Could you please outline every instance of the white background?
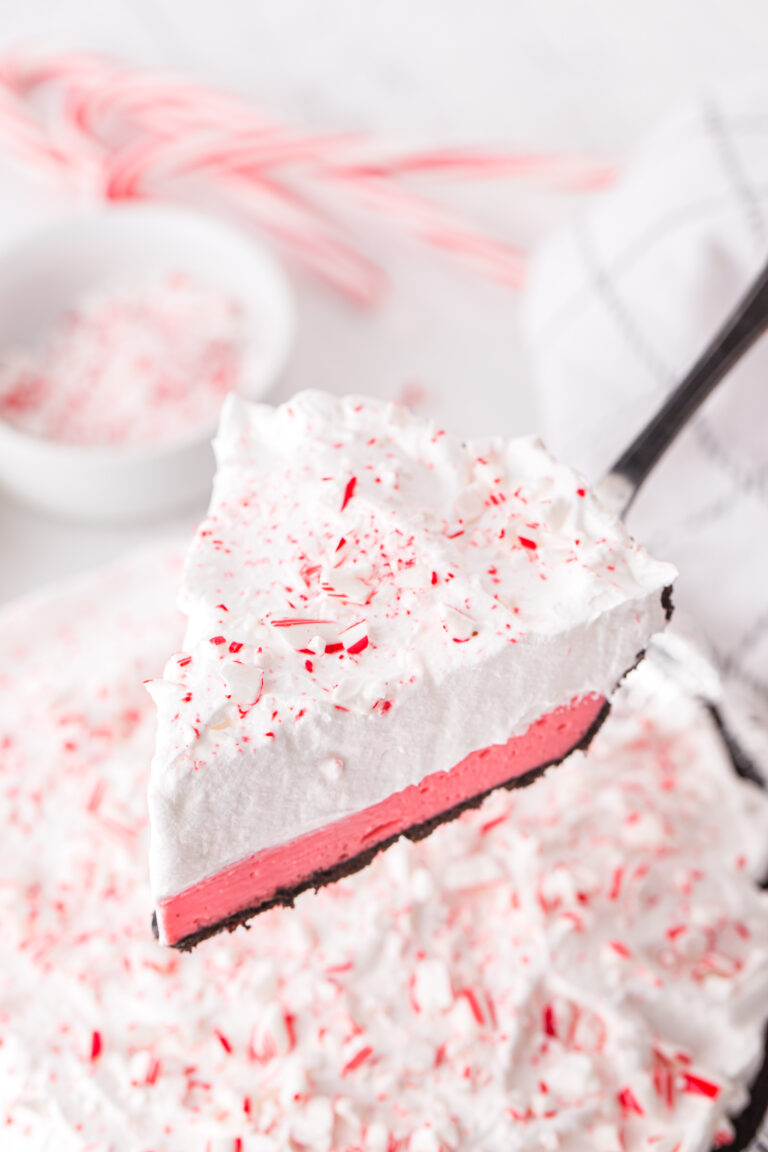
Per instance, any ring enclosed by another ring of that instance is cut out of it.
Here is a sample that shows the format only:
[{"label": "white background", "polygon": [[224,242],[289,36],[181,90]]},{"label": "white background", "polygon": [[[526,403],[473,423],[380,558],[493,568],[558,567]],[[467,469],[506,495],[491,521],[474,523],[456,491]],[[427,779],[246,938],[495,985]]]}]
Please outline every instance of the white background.
[{"label": "white background", "polygon": [[[0,0],[0,51],[22,46],[106,51],[138,65],[182,73],[250,96],[269,112],[312,129],[366,131],[396,145],[503,144],[516,149],[587,149],[596,159],[617,161],[668,107],[735,73],[764,68],[768,55],[768,8],[763,0],[49,0],[47,0]],[[359,313],[299,279],[299,338],[289,371],[276,396],[307,385],[395,396],[413,380],[425,387],[428,408],[456,431],[513,433],[535,429],[535,399],[518,329],[519,300],[512,293],[469,277],[441,258],[387,246],[385,257],[394,285],[386,303],[373,315]],[[189,531],[194,516],[169,524],[122,529],[76,527],[47,519],[0,495],[0,600],[106,559],[160,534]],[[567,197],[505,187],[474,193],[473,209],[499,232],[529,247],[579,205]],[[7,168],[0,169],[0,246],[67,204]]]}]

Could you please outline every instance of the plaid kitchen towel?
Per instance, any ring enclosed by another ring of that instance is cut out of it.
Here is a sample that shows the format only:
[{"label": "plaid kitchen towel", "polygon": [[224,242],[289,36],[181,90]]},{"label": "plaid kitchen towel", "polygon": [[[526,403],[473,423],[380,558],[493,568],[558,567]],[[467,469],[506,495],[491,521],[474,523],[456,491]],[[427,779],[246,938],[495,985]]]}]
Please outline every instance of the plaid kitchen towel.
[{"label": "plaid kitchen towel", "polygon": [[[637,151],[614,187],[593,200],[582,218],[547,243],[535,259],[524,309],[540,407],[540,426],[550,449],[594,479],[599,478],[693,362],[768,258],[768,81],[754,79],[698,100],[670,119]],[[706,633],[717,655],[724,678],[752,721],[768,726],[768,334],[721,385],[657,467],[629,516],[630,528],[652,551],[680,567],[677,602]]]}]

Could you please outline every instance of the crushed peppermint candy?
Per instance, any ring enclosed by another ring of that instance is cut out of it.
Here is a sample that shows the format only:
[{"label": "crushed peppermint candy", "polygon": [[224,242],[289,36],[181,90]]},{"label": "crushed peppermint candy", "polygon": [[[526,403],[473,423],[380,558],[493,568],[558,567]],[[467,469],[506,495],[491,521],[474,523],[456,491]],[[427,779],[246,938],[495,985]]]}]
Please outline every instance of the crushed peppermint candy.
[{"label": "crushed peppermint candy", "polygon": [[225,394],[241,387],[253,349],[245,343],[243,305],[222,290],[180,271],[171,271],[144,281],[107,287],[76,302],[37,346],[4,349],[0,357],[0,418],[23,431],[50,440],[76,445],[139,444],[173,440],[212,427]]},{"label": "crushed peppermint candy", "polygon": [[[574,499],[575,473],[557,462],[535,440],[491,438],[464,445],[428,420],[372,399],[303,392],[277,408],[246,404],[234,396],[226,404],[215,443],[219,467],[212,504],[191,548],[180,595],[190,619],[184,645],[201,653],[181,676],[177,659],[158,689],[170,758],[189,752],[198,768],[213,761],[221,745],[207,740],[190,750],[189,726],[209,732],[208,717],[224,704],[221,661],[235,643],[243,664],[258,656],[266,676],[261,708],[248,717],[248,738],[257,742],[293,721],[301,707],[314,713],[329,701],[363,714],[396,707],[427,675],[438,681],[453,670],[488,660],[527,637],[545,637],[582,620],[586,601],[595,617],[627,600],[637,601],[675,578],[672,567],[654,562],[593,497]],[[550,685],[549,708],[563,703],[562,696]],[[285,696],[298,705],[270,714]]]},{"label": "crushed peppermint candy", "polygon": [[[155,671],[180,628],[174,605],[181,558],[166,550],[149,553],[0,613],[0,918],[0,1090],[3,1152],[237,1151],[484,1152],[705,1152],[730,1141],[729,1115],[745,1107],[746,1086],[762,1054],[762,1027],[768,1011],[768,896],[755,885],[767,864],[768,796],[735,776],[705,709],[666,679],[649,660],[629,676],[588,756],[578,755],[529,790],[499,794],[420,844],[401,841],[355,877],[261,916],[254,931],[211,939],[190,956],[160,949],[147,925],[145,777],[154,739],[154,712],[140,682]],[[228,677],[243,700],[260,689],[258,671],[229,656]]]}]

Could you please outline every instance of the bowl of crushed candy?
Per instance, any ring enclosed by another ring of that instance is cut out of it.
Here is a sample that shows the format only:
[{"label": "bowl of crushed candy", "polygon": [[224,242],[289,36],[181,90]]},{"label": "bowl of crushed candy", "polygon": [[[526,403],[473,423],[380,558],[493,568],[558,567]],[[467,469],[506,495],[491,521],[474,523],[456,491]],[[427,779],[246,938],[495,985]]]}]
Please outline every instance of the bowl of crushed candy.
[{"label": "bowl of crushed candy", "polygon": [[0,484],[26,502],[52,513],[85,521],[125,522],[166,516],[204,502],[214,470],[211,445],[223,397],[232,390],[256,400],[276,385],[288,358],[294,331],[293,301],[286,277],[275,260],[247,234],[212,217],[174,206],[137,204],[94,208],[67,215],[0,254]]}]

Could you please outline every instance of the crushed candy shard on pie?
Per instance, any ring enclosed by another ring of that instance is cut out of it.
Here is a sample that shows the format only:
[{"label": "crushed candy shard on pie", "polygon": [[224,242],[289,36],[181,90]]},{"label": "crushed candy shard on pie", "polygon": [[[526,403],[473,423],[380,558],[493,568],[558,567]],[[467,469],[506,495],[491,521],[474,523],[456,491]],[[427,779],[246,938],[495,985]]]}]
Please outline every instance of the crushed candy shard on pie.
[{"label": "crushed candy shard on pie", "polygon": [[585,487],[580,476],[553,459],[537,440],[490,438],[463,443],[428,420],[381,401],[306,392],[277,408],[228,398],[216,443],[218,468],[211,505],[187,557],[179,602],[188,622],[182,650],[149,686],[158,711],[158,736],[150,783],[151,879],[159,941],[182,948],[362,866],[400,836],[420,837],[498,787],[524,784],[589,740],[605,716],[611,694],[671,612],[672,566],[654,561]]}]

